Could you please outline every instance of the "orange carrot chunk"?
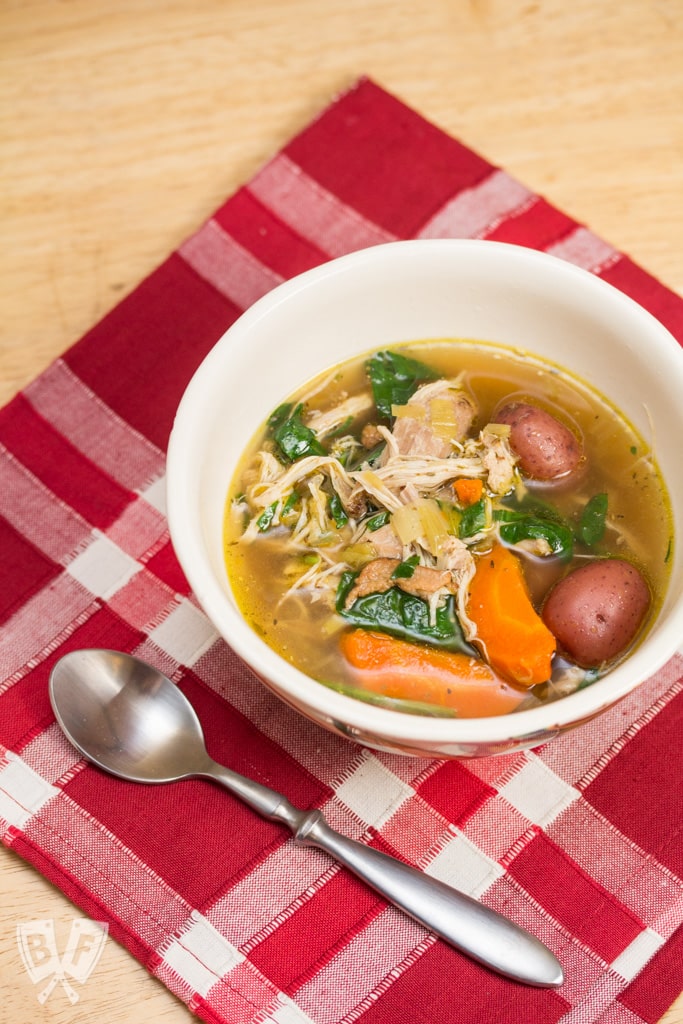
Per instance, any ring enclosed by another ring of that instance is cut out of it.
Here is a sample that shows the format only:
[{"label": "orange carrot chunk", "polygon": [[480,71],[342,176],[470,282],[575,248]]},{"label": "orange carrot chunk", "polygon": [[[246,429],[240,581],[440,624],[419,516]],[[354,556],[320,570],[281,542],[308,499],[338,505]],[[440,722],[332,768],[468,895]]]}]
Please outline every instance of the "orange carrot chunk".
[{"label": "orange carrot chunk", "polygon": [[360,629],[355,629],[343,634],[340,643],[342,653],[354,678],[362,688],[394,699],[414,701],[453,709],[461,718],[488,717],[506,713],[518,706],[525,694],[500,679],[490,667],[477,658],[460,653],[445,651],[398,639],[388,635]]},{"label": "orange carrot chunk", "polygon": [[460,504],[467,507],[475,503],[481,499],[483,492],[483,482],[479,479],[461,478],[454,481],[453,488],[457,499]]},{"label": "orange carrot chunk", "polygon": [[472,642],[477,644],[492,667],[504,677],[524,686],[530,686],[550,679],[552,657],[556,648],[556,640],[532,605],[520,560],[512,551],[497,543],[489,554],[481,556],[469,588],[467,614],[476,626],[477,634]]}]

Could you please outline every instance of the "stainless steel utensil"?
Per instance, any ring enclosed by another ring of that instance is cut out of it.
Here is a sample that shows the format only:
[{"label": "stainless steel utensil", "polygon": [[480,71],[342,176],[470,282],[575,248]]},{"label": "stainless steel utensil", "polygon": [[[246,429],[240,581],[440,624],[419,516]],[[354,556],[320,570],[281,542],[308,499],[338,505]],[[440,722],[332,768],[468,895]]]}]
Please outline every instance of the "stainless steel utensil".
[{"label": "stainless steel utensil", "polygon": [[100,649],[74,651],[56,662],[50,677],[50,699],[58,722],[70,742],[91,762],[115,776],[136,782],[160,784],[190,777],[204,777],[220,783],[261,815],[289,826],[297,843],[318,848],[330,854],[403,911],[461,951],[507,977],[537,987],[557,987],[563,983],[563,969],[553,953],[535,937],[496,912],[430,876],[372,848],[343,836],[328,826],[320,810],[301,810],[294,807],[284,796],[213,761],[206,750],[201,725],[189,701],[169,679],[153,667],[127,654]]}]

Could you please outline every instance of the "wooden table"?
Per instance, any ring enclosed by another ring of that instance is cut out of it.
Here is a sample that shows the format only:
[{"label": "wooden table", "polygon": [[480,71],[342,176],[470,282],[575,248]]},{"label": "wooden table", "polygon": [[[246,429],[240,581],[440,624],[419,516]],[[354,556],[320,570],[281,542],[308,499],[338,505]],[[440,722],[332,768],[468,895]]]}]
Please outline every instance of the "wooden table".
[{"label": "wooden table", "polygon": [[[364,73],[625,251],[679,293],[683,291],[683,33],[680,0],[535,0],[347,0],[343,5],[306,0],[119,0],[115,4],[85,0],[6,0],[0,9],[1,111],[4,149],[1,164],[4,243],[0,250],[0,401],[6,401],[124,296],[295,132],[360,75]],[[20,960],[14,934],[20,921],[48,917],[67,933],[75,907],[4,847],[0,851],[0,973],[5,1021],[186,1023],[192,1014],[121,948],[109,941],[94,975],[73,1008],[60,991],[42,1006]],[[683,1023],[683,996],[663,1019],[668,1024]]]}]

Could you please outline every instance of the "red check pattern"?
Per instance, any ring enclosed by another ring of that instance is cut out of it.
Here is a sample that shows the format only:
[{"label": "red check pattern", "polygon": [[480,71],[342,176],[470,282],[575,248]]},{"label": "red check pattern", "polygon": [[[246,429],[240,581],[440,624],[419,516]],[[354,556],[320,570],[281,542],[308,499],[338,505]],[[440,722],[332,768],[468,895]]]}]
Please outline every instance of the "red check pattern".
[{"label": "red check pattern", "polygon": [[[380,1024],[533,1020],[537,1024],[639,1024],[658,1020],[683,987],[683,847],[681,843],[683,700],[683,658],[678,656],[611,712],[535,751],[467,762],[412,760],[366,750],[317,729],[271,697],[217,636],[192,597],[170,547],[164,511],[164,451],[176,406],[195,367],[236,316],[277,283],[324,260],[395,238],[457,236],[499,239],[547,250],[591,270],[638,299],[683,341],[683,300],[591,232],[365,78],[326,109],[110,314],[0,413],[1,552],[0,605],[0,829],[4,843],[41,871],[93,919],[107,921],[112,934],[204,1020],[220,1024]],[[259,819],[220,788],[196,780],[149,790],[106,777],[80,759],[56,727],[46,691],[50,668],[64,652],[89,645],[132,651],[164,669],[190,697],[204,724],[212,756],[279,789],[301,807],[321,807],[332,825],[459,887],[529,928],[553,949],[565,967],[566,982],[559,991],[539,991],[502,979],[454,951],[316,851],[298,849],[279,826]]]}]

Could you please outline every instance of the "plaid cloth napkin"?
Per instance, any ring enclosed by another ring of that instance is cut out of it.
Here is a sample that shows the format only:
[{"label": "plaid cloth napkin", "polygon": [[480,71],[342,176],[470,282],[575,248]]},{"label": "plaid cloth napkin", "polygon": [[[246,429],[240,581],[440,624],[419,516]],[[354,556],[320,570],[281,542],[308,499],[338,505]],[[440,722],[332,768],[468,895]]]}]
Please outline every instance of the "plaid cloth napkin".
[{"label": "plaid cloth napkin", "polygon": [[[241,311],[280,281],[331,257],[393,238],[459,236],[502,239],[547,250],[593,271],[635,297],[683,340],[683,301],[625,256],[486,160],[447,135],[365,78],[289,143],[123,302],[0,412],[2,496],[0,606],[0,829],[4,841],[117,938],[203,1020],[233,1024],[378,1024],[500,1021],[638,1023],[658,1020],[683,987],[681,798],[683,714],[683,659],[679,655],[620,705],[592,723],[531,752],[463,762],[410,759],[373,752],[321,731],[276,700],[233,655],[200,612],[173,556],[164,515],[164,451],[178,399],[199,361]],[[81,761],[54,723],[47,692],[49,669],[64,652],[89,645],[133,651],[170,674],[197,707],[214,758],[281,790],[300,807],[321,807],[333,827],[417,865],[520,922],[551,947],[565,967],[566,983],[557,991],[532,989],[504,979],[467,959],[396,910],[318,851],[296,848],[285,829],[259,818],[214,784],[193,780],[151,789],[115,780]]]}]

